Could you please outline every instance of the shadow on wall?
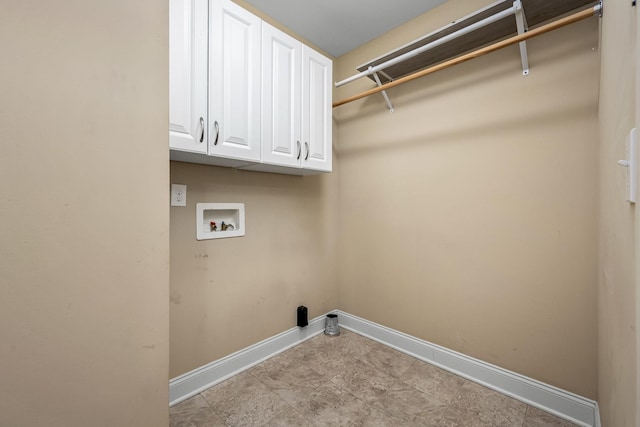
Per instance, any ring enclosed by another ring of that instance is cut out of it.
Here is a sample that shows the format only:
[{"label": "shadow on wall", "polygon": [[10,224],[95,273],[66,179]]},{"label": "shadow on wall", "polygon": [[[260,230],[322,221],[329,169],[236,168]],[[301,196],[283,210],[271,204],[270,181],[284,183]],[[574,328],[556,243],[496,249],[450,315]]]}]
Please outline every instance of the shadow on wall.
[{"label": "shadow on wall", "polygon": [[230,189],[236,188],[241,189],[244,196],[248,192],[256,194],[282,193],[286,194],[297,193],[311,197],[317,197],[325,191],[326,178],[324,174],[304,176],[248,171],[232,168],[218,167],[171,161],[172,180],[183,179],[185,171],[189,171],[187,175],[196,175],[201,178],[190,185],[203,188]]},{"label": "shadow on wall", "polygon": [[449,127],[435,131],[425,123],[415,127],[410,137],[406,134],[400,139],[395,139],[387,132],[378,133],[378,138],[371,138],[346,141],[342,140],[338,155],[343,159],[365,154],[382,153],[386,151],[395,151],[401,148],[409,148],[422,146],[430,144],[438,144],[445,143],[449,145],[452,141],[470,139],[483,139],[489,137],[495,137],[501,133],[512,133],[517,130],[524,134],[540,127],[539,123],[545,123],[545,126],[556,125],[561,125],[569,122],[583,119],[585,115],[596,114],[597,106],[581,104],[570,110],[562,108],[538,110],[535,115],[529,112],[523,113],[518,117],[510,117],[507,121],[502,117],[496,116],[493,122],[481,121],[471,127],[467,124],[463,127],[453,123]]}]

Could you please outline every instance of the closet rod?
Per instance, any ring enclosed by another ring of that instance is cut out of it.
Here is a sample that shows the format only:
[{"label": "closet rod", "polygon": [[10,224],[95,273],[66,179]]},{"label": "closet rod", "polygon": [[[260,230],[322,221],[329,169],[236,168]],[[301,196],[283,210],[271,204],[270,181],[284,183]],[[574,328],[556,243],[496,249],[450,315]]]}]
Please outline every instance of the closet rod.
[{"label": "closet rod", "polygon": [[333,103],[334,108],[402,84],[423,76],[430,74],[487,54],[498,50],[505,47],[513,45],[537,36],[588,18],[601,12],[602,8],[601,3],[592,7],[528,31],[485,47],[476,50],[428,68],[360,93]]}]

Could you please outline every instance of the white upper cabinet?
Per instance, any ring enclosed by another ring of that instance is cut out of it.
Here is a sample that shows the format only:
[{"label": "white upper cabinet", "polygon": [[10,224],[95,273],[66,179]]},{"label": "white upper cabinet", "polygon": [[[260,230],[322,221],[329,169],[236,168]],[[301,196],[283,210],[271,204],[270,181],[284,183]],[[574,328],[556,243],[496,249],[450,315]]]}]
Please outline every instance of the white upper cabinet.
[{"label": "white upper cabinet", "polygon": [[233,159],[256,161],[260,161],[260,96],[261,92],[260,73],[261,20],[257,17],[229,0],[213,0],[211,4],[209,40],[210,45],[209,66],[209,155],[225,157]]},{"label": "white upper cabinet", "polygon": [[290,36],[263,21],[262,34],[262,164],[250,165],[244,169],[299,174],[305,174],[309,171],[331,171],[332,165],[331,145],[332,135],[331,97],[332,93],[332,61],[309,48]]},{"label": "white upper cabinet", "polygon": [[268,24],[263,22],[262,33],[262,68],[263,72],[262,81],[262,162],[266,164],[283,165],[294,167],[300,167],[302,154],[301,113],[302,89],[302,47],[301,43],[288,35]]},{"label": "white upper cabinet", "polygon": [[170,48],[169,52],[170,60],[169,80],[170,86],[170,113],[169,117],[170,141],[170,148],[199,153],[207,153],[207,70],[207,65],[208,4],[207,0],[170,0]]},{"label": "white upper cabinet", "polygon": [[303,168],[331,172],[332,166],[332,61],[306,46],[303,46],[302,82],[303,158]]}]

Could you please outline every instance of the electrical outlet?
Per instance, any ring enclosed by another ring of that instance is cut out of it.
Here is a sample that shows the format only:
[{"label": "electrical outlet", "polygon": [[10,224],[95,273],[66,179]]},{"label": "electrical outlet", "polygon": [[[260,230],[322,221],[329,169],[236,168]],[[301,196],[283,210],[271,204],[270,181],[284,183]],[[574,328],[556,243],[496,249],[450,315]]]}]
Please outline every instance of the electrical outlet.
[{"label": "electrical outlet", "polygon": [[175,184],[171,184],[171,206],[186,206],[187,189],[187,185]]}]

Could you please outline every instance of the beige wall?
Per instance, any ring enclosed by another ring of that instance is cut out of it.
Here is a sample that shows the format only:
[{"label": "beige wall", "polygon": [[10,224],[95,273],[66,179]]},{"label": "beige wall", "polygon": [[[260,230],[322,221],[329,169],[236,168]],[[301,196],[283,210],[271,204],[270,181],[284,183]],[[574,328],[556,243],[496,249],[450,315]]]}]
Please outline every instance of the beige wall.
[{"label": "beige wall", "polygon": [[636,322],[637,278],[635,251],[639,240],[633,235],[639,230],[637,208],[625,202],[624,171],[616,162],[625,157],[625,138],[630,129],[640,122],[635,119],[635,107],[636,27],[636,9],[631,7],[630,2],[614,1],[606,3],[602,29],[602,51],[600,101],[600,136],[599,159],[600,212],[599,305],[599,400],[603,426],[637,426],[640,419],[636,418],[637,396],[636,348],[637,338]]},{"label": "beige wall", "polygon": [[[171,207],[171,378],[296,326],[296,309],[300,304],[309,307],[309,320],[336,308],[337,304],[337,216],[337,173],[304,177],[242,171],[226,168],[171,162],[171,183],[187,184],[187,207]],[[197,202],[214,203],[245,203],[246,235],[242,237],[196,241],[195,206]]]},{"label": "beige wall", "polygon": [[65,0],[56,2],[3,2],[0,18],[0,82],[0,142],[3,148],[0,157],[0,337],[0,426],[160,426],[168,424],[168,304],[169,216],[167,202],[169,170],[167,146],[168,90],[168,11],[165,2],[115,0],[106,2]]},{"label": "beige wall", "polygon": [[[390,115],[380,94],[333,110],[338,122],[340,183],[339,190],[339,309],[593,399],[597,394],[597,278],[597,184],[598,20],[593,18],[528,42],[531,75],[523,78],[516,46],[393,89],[389,93],[396,108]],[[353,74],[356,66],[485,5],[490,2],[452,0],[437,9],[336,60],[336,81]],[[365,80],[343,87],[338,94],[339,99],[373,85]]]}]

